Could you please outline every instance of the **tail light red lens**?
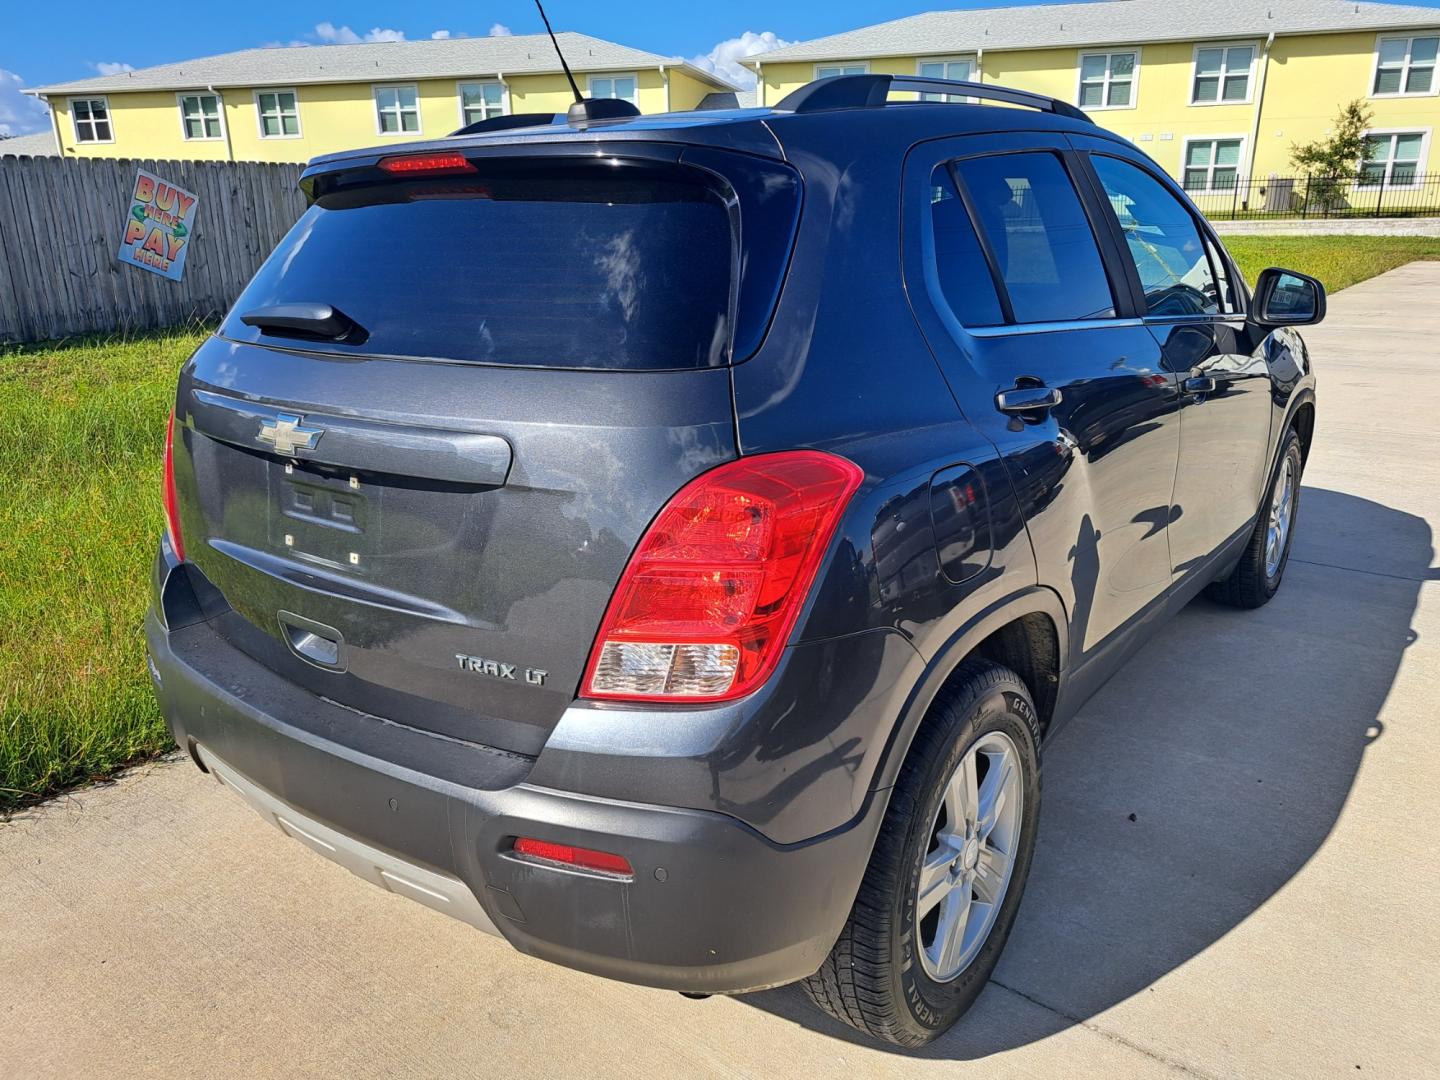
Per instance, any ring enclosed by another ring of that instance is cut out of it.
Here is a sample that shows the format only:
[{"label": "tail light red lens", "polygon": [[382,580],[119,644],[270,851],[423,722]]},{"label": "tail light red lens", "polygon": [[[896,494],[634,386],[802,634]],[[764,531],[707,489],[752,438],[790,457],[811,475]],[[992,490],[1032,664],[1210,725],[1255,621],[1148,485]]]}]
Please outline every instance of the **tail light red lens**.
[{"label": "tail light red lens", "polygon": [[379,169],[396,175],[451,175],[477,172],[476,168],[464,155],[454,152],[440,152],[438,153],[399,155],[382,158],[378,163]]},{"label": "tail light red lens", "polygon": [[170,543],[178,559],[184,560],[184,545],[179,521],[174,472],[174,455],[173,450],[175,418],[173,409],[168,419],[163,461],[163,503],[166,529]]},{"label": "tail light red lens", "polygon": [[514,840],[513,850],[516,855],[526,859],[567,866],[619,876],[633,876],[633,868],[627,859],[619,855],[568,845],[521,837]]},{"label": "tail light red lens", "polygon": [[828,453],[807,450],[761,455],[725,464],[693,480],[672,498],[643,537],[615,591],[595,643],[582,684],[582,697],[632,701],[713,702],[738,698],[758,688],[773,672],[847,503],[863,479],[863,471],[852,462]]}]

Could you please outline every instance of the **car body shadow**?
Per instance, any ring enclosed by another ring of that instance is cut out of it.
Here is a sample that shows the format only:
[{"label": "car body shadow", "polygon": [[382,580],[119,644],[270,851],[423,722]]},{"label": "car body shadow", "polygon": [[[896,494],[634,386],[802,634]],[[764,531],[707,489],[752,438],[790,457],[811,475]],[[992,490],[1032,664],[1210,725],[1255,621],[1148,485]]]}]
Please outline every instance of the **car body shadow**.
[{"label": "car body shadow", "polygon": [[[1385,734],[1378,716],[1414,634],[1411,625],[1422,581],[1435,579],[1431,530],[1424,519],[1340,492],[1308,487],[1302,490],[1299,526],[1285,585],[1269,605],[1257,611],[1235,611],[1199,598],[1154,637],[1046,747],[1041,833],[1027,892],[1001,963],[974,1009],[952,1030],[917,1055],[972,1060],[1046,1038],[1142,992],[1243,922],[1299,871],[1322,845],[1340,813],[1367,747]],[[743,997],[752,1005],[843,1040],[875,1045],[858,1033],[822,1015],[793,986]]]}]

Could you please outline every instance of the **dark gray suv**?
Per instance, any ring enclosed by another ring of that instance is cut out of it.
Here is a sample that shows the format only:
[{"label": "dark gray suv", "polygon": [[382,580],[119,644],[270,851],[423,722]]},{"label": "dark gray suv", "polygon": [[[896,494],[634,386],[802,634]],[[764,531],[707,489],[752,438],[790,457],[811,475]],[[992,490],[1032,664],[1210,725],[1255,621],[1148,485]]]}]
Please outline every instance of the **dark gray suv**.
[{"label": "dark gray suv", "polygon": [[1311,362],[1294,327],[1323,317],[1323,290],[1303,274],[1266,270],[1252,294],[1205,220],[1155,163],[1066,104],[1001,88],[874,75],[820,80],[769,109],[607,118],[498,117],[441,140],[319,158],[303,174],[310,207],[180,375],[165,468],[166,519],[147,628],[155,687],[178,744],[286,832],[374,883],[500,935],[522,952],[601,975],[694,994],[735,993],[801,980],[822,1009],[880,1038],[914,1046],[938,1035],[976,999],[1010,932],[1036,843],[1042,745],[1160,622],[1202,591],[1230,605],[1264,604],[1284,573],[1315,416]]}]

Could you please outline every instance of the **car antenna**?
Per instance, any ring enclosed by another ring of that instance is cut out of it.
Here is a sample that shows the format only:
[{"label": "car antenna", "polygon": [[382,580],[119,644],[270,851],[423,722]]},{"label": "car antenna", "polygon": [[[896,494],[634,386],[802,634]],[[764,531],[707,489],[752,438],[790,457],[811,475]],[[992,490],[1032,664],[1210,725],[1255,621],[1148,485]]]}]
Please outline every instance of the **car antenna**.
[{"label": "car antenna", "polygon": [[567,112],[567,122],[579,126],[584,126],[591,120],[613,119],[640,115],[638,108],[626,101],[608,98],[602,99],[584,98],[566,60],[540,0],[535,0],[538,10],[574,96],[575,100]]}]

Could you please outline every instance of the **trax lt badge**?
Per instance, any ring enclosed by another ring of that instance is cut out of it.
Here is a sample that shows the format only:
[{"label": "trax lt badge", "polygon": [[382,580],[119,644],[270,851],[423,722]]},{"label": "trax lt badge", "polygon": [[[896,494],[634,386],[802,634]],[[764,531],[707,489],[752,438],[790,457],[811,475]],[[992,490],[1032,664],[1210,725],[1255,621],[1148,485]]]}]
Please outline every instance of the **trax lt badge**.
[{"label": "trax lt badge", "polygon": [[277,453],[294,457],[297,450],[313,450],[325,429],[317,427],[305,427],[301,415],[278,413],[275,419],[262,419],[257,439],[273,446]]},{"label": "trax lt badge", "polygon": [[[454,654],[459,666],[463,670],[511,681],[517,681],[517,665],[463,654]],[[534,686],[543,686],[549,672],[542,669],[526,668],[523,672],[524,682]]]}]

